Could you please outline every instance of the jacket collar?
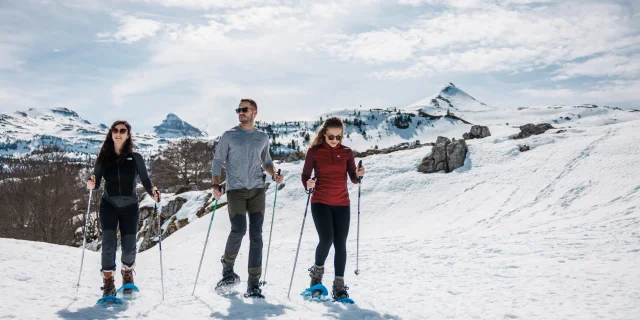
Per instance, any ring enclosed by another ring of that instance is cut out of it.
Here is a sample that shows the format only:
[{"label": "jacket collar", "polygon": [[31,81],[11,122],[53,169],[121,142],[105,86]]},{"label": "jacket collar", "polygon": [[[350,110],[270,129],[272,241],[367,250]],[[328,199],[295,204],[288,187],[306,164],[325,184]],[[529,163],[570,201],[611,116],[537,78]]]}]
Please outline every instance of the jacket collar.
[{"label": "jacket collar", "polygon": [[342,144],[340,143],[333,148],[327,143],[325,142],[323,142],[322,145],[323,148],[327,149],[334,150],[338,149],[342,147]]}]

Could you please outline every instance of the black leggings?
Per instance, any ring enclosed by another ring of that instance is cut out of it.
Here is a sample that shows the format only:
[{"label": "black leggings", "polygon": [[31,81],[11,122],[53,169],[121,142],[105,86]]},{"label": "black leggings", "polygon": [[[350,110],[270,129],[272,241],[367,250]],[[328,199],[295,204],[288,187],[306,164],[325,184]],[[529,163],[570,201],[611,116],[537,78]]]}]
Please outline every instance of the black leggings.
[{"label": "black leggings", "polygon": [[332,244],[334,245],[335,253],[334,262],[335,276],[340,277],[344,277],[347,256],[346,245],[350,222],[350,206],[331,206],[319,203],[312,203],[311,209],[314,222],[319,238],[319,243],[316,250],[315,262],[316,266],[323,266],[328,255]]}]

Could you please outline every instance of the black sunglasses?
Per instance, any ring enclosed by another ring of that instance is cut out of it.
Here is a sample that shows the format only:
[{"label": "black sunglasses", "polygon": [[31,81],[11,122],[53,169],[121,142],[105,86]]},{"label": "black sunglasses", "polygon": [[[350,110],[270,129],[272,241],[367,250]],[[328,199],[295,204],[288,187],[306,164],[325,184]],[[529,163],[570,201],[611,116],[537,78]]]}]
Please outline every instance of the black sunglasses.
[{"label": "black sunglasses", "polygon": [[331,141],[335,140],[334,139],[338,141],[341,141],[342,137],[341,135],[335,135],[337,136],[331,135],[327,135],[327,138]]},{"label": "black sunglasses", "polygon": [[121,134],[126,134],[128,130],[129,129],[123,128],[119,128],[121,129],[116,128],[112,128],[111,131],[113,134],[117,134],[119,132]]},{"label": "black sunglasses", "polygon": [[236,113],[239,114],[242,112],[243,113],[247,113],[249,109],[249,107],[241,107],[243,108],[239,108],[235,109]]}]

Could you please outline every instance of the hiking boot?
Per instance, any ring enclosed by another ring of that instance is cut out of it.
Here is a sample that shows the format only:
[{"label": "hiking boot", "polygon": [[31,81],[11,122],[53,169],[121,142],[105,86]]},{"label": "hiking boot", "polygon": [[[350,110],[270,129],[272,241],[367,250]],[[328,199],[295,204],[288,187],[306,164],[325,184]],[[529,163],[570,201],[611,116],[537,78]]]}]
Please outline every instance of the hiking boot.
[{"label": "hiking boot", "polygon": [[250,276],[248,281],[247,284],[247,292],[244,297],[256,297],[263,298],[265,297],[261,294],[261,290],[260,288],[262,284],[259,279],[259,277],[252,277]]},{"label": "hiking boot", "polygon": [[103,293],[102,297],[104,298],[108,296],[116,296],[116,290],[115,285],[114,272],[112,271],[102,271],[103,279],[103,285],[100,289],[104,292]]},{"label": "hiking boot", "polygon": [[[134,271],[133,266],[129,267],[130,266],[123,265],[122,269],[121,270],[122,280],[122,284],[123,286],[127,284],[134,284],[134,276],[133,278]],[[133,290],[130,288],[126,288],[122,291],[126,294],[131,294]]]},{"label": "hiking boot", "polygon": [[349,297],[347,290],[350,289],[344,284],[344,280],[339,279],[341,280],[336,279],[333,283],[333,291],[332,293],[334,300],[338,300]]},{"label": "hiking boot", "polygon": [[221,261],[223,267],[222,274],[223,279],[235,278],[239,281],[240,279],[238,275],[234,272],[234,264],[226,261],[225,260],[223,256],[220,261]]},{"label": "hiking boot", "polygon": [[220,261],[221,261],[223,267],[222,274],[222,279],[216,284],[216,289],[221,289],[225,287],[234,285],[240,282],[240,277],[234,272],[233,267],[233,263],[230,263],[224,260],[223,256]]},{"label": "hiking boot", "polygon": [[308,269],[310,277],[311,277],[310,287],[317,285],[322,283],[322,280],[324,271],[324,267],[317,267],[315,265]]}]

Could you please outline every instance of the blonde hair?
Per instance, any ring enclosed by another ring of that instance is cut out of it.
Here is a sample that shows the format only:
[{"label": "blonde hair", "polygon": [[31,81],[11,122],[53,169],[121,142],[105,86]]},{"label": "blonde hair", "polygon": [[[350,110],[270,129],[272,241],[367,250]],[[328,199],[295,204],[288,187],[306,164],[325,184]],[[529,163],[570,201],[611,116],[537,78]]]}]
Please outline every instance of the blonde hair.
[{"label": "blonde hair", "polygon": [[326,133],[328,128],[340,128],[344,131],[344,125],[341,119],[337,117],[330,117],[325,120],[320,128],[316,134],[310,147],[321,146],[324,142],[324,136]]}]

